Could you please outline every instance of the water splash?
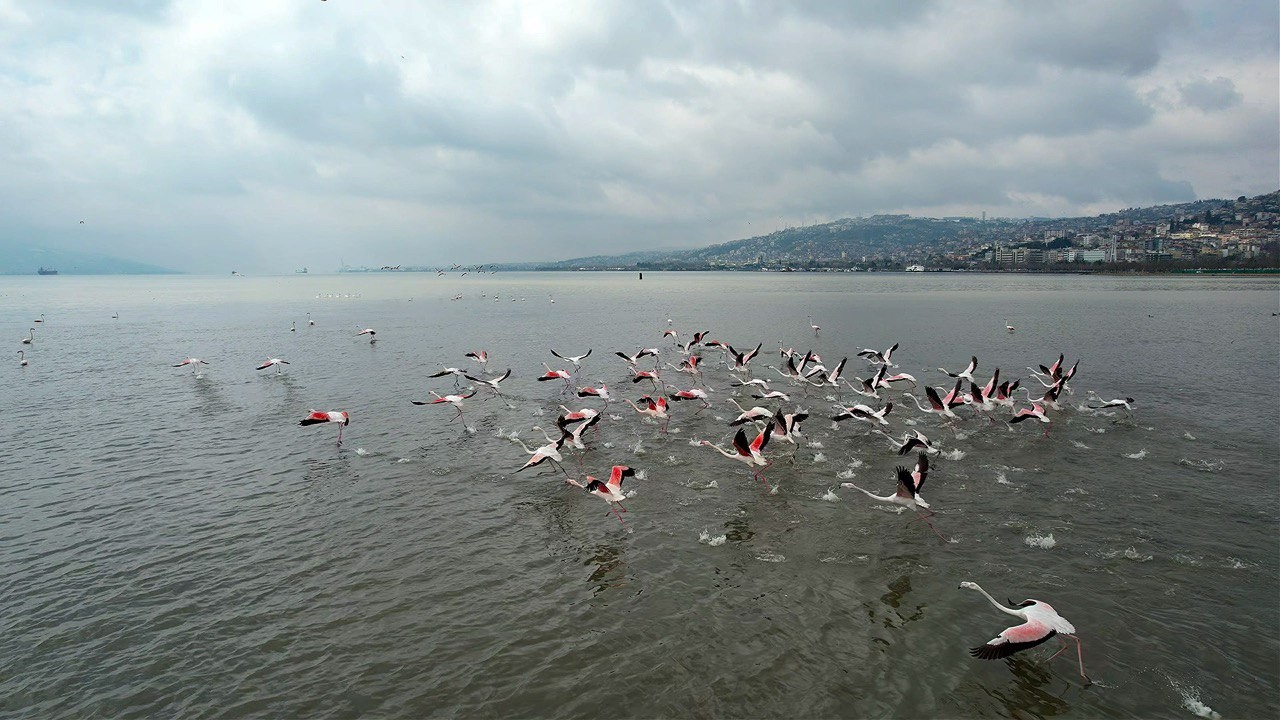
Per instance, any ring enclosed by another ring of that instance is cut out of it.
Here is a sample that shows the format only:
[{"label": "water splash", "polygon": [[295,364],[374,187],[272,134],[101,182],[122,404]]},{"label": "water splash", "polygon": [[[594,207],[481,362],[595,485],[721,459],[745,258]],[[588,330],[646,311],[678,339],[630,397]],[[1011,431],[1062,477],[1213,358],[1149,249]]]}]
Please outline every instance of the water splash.
[{"label": "water splash", "polygon": [[810,441],[807,446],[813,449],[823,449],[824,445],[819,441]]},{"label": "water splash", "polygon": [[667,455],[666,461],[668,465],[674,465],[679,464],[678,458],[674,455]]},{"label": "water splash", "polygon": [[1129,454],[1125,454],[1124,457],[1135,460],[1142,460],[1147,456],[1148,452],[1145,448],[1135,453]]},{"label": "water splash", "polygon": [[1024,537],[1025,544],[1030,547],[1037,547],[1043,549],[1050,549],[1056,546],[1056,541],[1052,533],[1045,535],[1041,535],[1036,533]]},{"label": "water splash", "polygon": [[865,463],[861,459],[855,458],[847,462],[847,467],[851,469],[857,469],[863,467]]},{"label": "water splash", "polygon": [[840,497],[834,492],[834,488],[829,488],[821,497],[822,500],[830,502],[836,502],[840,501]]},{"label": "water splash", "polygon": [[1145,555],[1137,551],[1134,547],[1131,546],[1122,551],[1110,551],[1103,553],[1103,557],[1107,559],[1111,559],[1119,557],[1138,562],[1148,562],[1154,559],[1152,555]]},{"label": "water splash", "polygon": [[764,562],[777,563],[785,562],[786,558],[785,556],[780,554],[767,551],[756,556],[756,559]]},{"label": "water splash", "polygon": [[1070,440],[1071,444],[1075,447],[1081,449],[1093,449],[1087,445],[1082,442],[1075,440]]},{"label": "water splash", "polygon": [[699,532],[699,542],[712,547],[723,545],[727,540],[727,535],[720,535],[712,536],[705,528]]},{"label": "water splash", "polygon": [[813,461],[815,463],[826,463],[826,456],[820,452],[815,454]]},{"label": "water splash", "polygon": [[701,440],[691,437],[688,442],[689,445],[693,447],[697,447],[701,445]]},{"label": "water splash", "polygon": [[1179,464],[1198,470],[1205,472],[1218,472],[1225,468],[1225,462],[1220,460],[1219,461],[1197,460],[1192,461],[1184,457],[1179,460]]},{"label": "water splash", "polygon": [[362,457],[366,456],[370,453],[361,447],[355,450],[355,454]]},{"label": "water splash", "polygon": [[845,480],[850,480],[856,477],[856,473],[851,470],[844,470],[837,473],[838,479]]},{"label": "water splash", "polygon": [[1192,441],[1196,440],[1197,438],[1189,432],[1184,432],[1183,438],[1187,440]]},{"label": "water splash", "polygon": [[953,450],[940,453],[941,457],[953,461],[958,461],[964,458],[967,453],[958,449],[953,449]]},{"label": "water splash", "polygon": [[1199,717],[1211,720],[1220,720],[1221,715],[1215,711],[1201,700],[1199,689],[1188,684],[1184,684],[1174,680],[1170,677],[1165,676],[1175,691],[1182,697],[1182,707]]},{"label": "water splash", "polygon": [[1005,472],[1002,470],[998,471],[995,478],[997,483],[1004,485],[1013,485],[1009,481]]}]

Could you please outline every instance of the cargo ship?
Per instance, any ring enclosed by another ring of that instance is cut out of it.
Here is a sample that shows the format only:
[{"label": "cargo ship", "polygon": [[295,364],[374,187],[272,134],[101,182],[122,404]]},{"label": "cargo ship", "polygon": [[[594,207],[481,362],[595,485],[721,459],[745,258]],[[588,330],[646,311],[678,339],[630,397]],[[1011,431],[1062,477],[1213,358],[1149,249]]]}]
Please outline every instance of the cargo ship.
[{"label": "cargo ship", "polygon": [[51,268],[39,267],[37,273],[39,275],[58,275],[58,270]]}]

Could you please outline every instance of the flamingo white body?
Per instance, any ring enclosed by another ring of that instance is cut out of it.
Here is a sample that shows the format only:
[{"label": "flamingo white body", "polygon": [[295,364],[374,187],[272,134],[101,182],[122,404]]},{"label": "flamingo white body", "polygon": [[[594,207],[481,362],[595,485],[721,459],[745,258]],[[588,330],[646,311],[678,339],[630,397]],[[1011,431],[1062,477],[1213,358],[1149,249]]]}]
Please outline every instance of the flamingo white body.
[{"label": "flamingo white body", "polygon": [[726,346],[729,353],[733,360],[729,369],[737,371],[747,370],[750,362],[758,353],[762,346],[761,342],[753,350],[742,352],[738,352],[731,346]]},{"label": "flamingo white body", "polygon": [[374,344],[377,342],[376,337],[376,330],[370,328],[366,328],[357,333],[356,337],[363,335],[370,335],[369,343]]},{"label": "flamingo white body", "polygon": [[751,396],[755,399],[780,399],[790,402],[790,396],[784,392],[777,390],[771,390],[761,394],[754,394]]},{"label": "flamingo white body", "polygon": [[606,383],[601,383],[599,387],[588,387],[578,388],[577,393],[578,397],[595,397],[604,401],[607,407],[610,397]]},{"label": "flamingo white body", "polygon": [[[1058,635],[1074,640],[1077,646],[1080,675],[1087,685],[1093,683],[1083,671],[1082,646],[1073,625],[1063,617],[1050,605],[1041,601],[1029,599],[1019,603],[1009,602],[1016,607],[1011,608],[1000,604],[976,583],[966,581],[959,584],[960,589],[971,589],[980,592],[998,610],[1021,619],[1023,623],[1007,628],[985,644],[971,649],[970,654],[974,657],[982,659],[1000,659],[1039,645]],[[1064,639],[1062,648],[1050,660],[1070,647]]]},{"label": "flamingo white body", "polygon": [[315,322],[311,318],[311,314],[310,312],[306,313],[306,314],[308,326],[315,326]]},{"label": "flamingo white body", "polygon": [[45,321],[45,314],[41,313],[38,319],[33,320],[34,323],[44,323]]},{"label": "flamingo white body", "polygon": [[758,406],[754,406],[749,409],[744,408],[735,400],[730,397],[730,402],[734,404],[740,411],[740,415],[734,420],[730,422],[730,426],[738,426],[750,422],[758,420],[766,420],[772,416],[772,412],[765,408]]},{"label": "flamingo white body", "polygon": [[434,392],[430,393],[436,398],[429,401],[410,401],[415,405],[422,405],[449,404],[453,406],[458,414],[450,421],[462,418],[465,425],[465,418],[463,418],[463,401],[472,397],[476,394],[476,390],[472,389],[470,393],[464,395],[460,394],[440,395]]},{"label": "flamingo white body", "polygon": [[515,440],[530,456],[526,463],[519,468],[516,472],[550,461],[568,477],[567,473],[558,465],[563,459],[560,450],[564,442],[564,437],[555,441],[531,450],[520,440]]},{"label": "flamingo white body", "polygon": [[341,445],[342,439],[342,431],[345,426],[349,424],[349,414],[345,411],[323,411],[309,410],[309,415],[299,422],[299,426],[307,426],[316,424],[331,423],[337,423],[339,428],[337,444]]},{"label": "flamingo white body", "polygon": [[896,492],[891,495],[879,496],[851,482],[842,483],[842,487],[858,490],[877,502],[895,504],[911,510],[919,515],[942,540],[946,541],[927,518],[935,514],[920,494],[929,470],[928,456],[922,452],[918,457],[914,470],[908,471],[904,466],[897,466],[894,471],[897,482]]},{"label": "flamingo white body", "polygon": [[19,357],[20,361],[20,367],[27,367],[29,364],[25,357],[25,351],[19,350],[17,353]]},{"label": "flamingo white body", "polygon": [[489,358],[487,351],[483,350],[477,351],[468,351],[464,356],[475,360],[481,364],[482,366],[487,368],[487,363]]},{"label": "flamingo white body", "polygon": [[648,395],[641,397],[638,404],[627,399],[626,402],[632,406],[639,414],[649,417],[655,420],[663,420],[662,431],[665,435],[670,420],[667,399],[663,397],[654,398]]},{"label": "flamingo white body", "polygon": [[696,412],[700,412],[710,406],[708,391],[701,388],[692,387],[684,390],[679,390],[668,395],[672,401],[691,400],[700,400],[703,406]]},{"label": "flamingo white body", "polygon": [[1007,319],[1003,322],[1005,322],[1005,328],[1008,333],[1012,333],[1015,332],[1015,327],[1008,323]]},{"label": "flamingo white body", "polygon": [[1129,412],[1133,411],[1134,398],[1128,397],[1103,401],[1095,393],[1094,397],[1098,397],[1098,400],[1102,402],[1100,405],[1089,405],[1088,408],[1097,410],[1109,408],[1122,407]]},{"label": "flamingo white body", "polygon": [[[1037,419],[1048,426],[1052,421],[1046,416],[1044,407],[1038,403],[1033,403],[1031,407],[1018,410],[1009,421],[1010,424],[1016,424],[1029,419]],[[1045,428],[1044,436],[1048,438],[1049,432],[1049,427]]]},{"label": "flamingo white body", "polygon": [[962,403],[950,406],[944,403],[932,386],[926,386],[926,393],[929,403],[929,407],[925,407],[921,405],[917,397],[913,395],[908,395],[916,404],[919,409],[928,413],[933,413],[949,419],[958,419],[959,417],[953,412],[952,408]]},{"label": "flamingo white body", "polygon": [[970,380],[968,381],[977,383],[972,374],[976,370],[977,364],[977,360],[976,356],[972,356],[969,364],[964,370],[958,373],[954,373],[942,368],[938,368],[939,371],[944,373],[953,378],[960,378]]},{"label": "flamingo white body", "polygon": [[584,487],[590,493],[600,498],[608,503],[612,512],[622,521],[621,515],[617,511],[627,512],[625,508],[621,506],[621,501],[626,499],[626,495],[621,490],[621,484],[626,477],[635,477],[637,471],[627,466],[617,465],[612,467],[609,479],[603,483],[591,476],[587,476],[588,483]]},{"label": "flamingo white body", "polygon": [[880,365],[890,367],[897,367],[891,361],[892,353],[898,349],[900,344],[896,343],[882,352],[872,349],[865,349],[856,354],[867,359],[872,365]]},{"label": "flamingo white body", "polygon": [[877,429],[878,432],[892,443],[898,455],[903,456],[919,448],[930,454],[935,454],[939,451],[926,436],[917,430],[912,430],[906,433],[901,441]]},{"label": "flamingo white body", "polygon": [[29,328],[29,336],[21,339],[21,344],[28,345],[32,345],[34,338],[34,328]]},{"label": "flamingo white body", "polygon": [[498,388],[499,384],[511,376],[511,369],[509,368],[501,375],[496,377],[485,379],[467,374],[462,376],[473,382],[488,387],[496,396],[502,397]]},{"label": "flamingo white body", "polygon": [[571,385],[571,376],[568,371],[559,369],[553,371],[546,363],[542,363],[546,371],[543,375],[536,378],[537,381],[542,382],[554,380],[564,380],[566,391]]},{"label": "flamingo white body", "polygon": [[773,417],[774,421],[771,438],[797,445],[796,436],[800,434],[800,424],[809,417],[808,413],[801,410],[791,413],[783,413],[780,408]]}]

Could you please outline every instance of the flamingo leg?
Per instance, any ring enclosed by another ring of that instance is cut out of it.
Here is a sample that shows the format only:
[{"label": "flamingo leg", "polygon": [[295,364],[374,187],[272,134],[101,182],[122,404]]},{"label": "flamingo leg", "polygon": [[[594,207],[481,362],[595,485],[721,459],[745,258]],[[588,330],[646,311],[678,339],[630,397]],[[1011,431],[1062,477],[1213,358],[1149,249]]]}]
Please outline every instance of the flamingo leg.
[{"label": "flamingo leg", "polygon": [[340,445],[342,444],[342,437],[343,427],[340,423],[339,428],[339,430],[337,444]]},{"label": "flamingo leg", "polygon": [[1085,682],[1086,687],[1087,686],[1092,684],[1092,680],[1084,673],[1083,668],[1082,645],[1080,640],[1077,636],[1071,635],[1066,635],[1066,637],[1070,638],[1076,642],[1078,654],[1078,666],[1080,675]]},{"label": "flamingo leg", "polygon": [[[615,507],[612,511],[613,513],[624,527],[625,527],[625,523],[622,518],[620,514],[618,513],[616,508]],[[606,515],[608,514],[607,512]]]},{"label": "flamingo leg", "polygon": [[924,521],[934,533],[936,535],[944,542],[948,542],[946,538],[940,533],[929,519],[929,516],[921,514],[917,511],[918,519]]}]

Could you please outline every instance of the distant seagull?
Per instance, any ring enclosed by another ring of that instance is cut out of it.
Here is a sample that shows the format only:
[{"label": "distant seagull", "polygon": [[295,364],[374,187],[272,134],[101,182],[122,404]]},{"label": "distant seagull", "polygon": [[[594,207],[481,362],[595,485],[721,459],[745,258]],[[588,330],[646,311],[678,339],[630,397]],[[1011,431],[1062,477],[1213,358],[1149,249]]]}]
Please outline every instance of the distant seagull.
[{"label": "distant seagull", "polygon": [[[995,638],[983,645],[969,650],[972,656],[982,659],[1000,659],[1041,644],[1060,634],[1075,641],[1077,645],[1080,675],[1088,685],[1093,683],[1083,671],[1082,647],[1073,625],[1060,615],[1047,603],[1031,599],[1016,604],[1010,601],[1017,609],[1006,607],[999,603],[974,582],[961,582],[959,588],[977,590],[1002,612],[1021,618],[1024,623],[1005,629]],[[1049,659],[1055,658],[1070,646],[1064,640],[1062,649]]]},{"label": "distant seagull", "polygon": [[307,426],[317,424],[333,422],[339,424],[338,440],[338,444],[341,445],[343,427],[349,424],[349,414],[345,411],[320,411],[310,410],[308,416],[299,422],[299,426]]}]

